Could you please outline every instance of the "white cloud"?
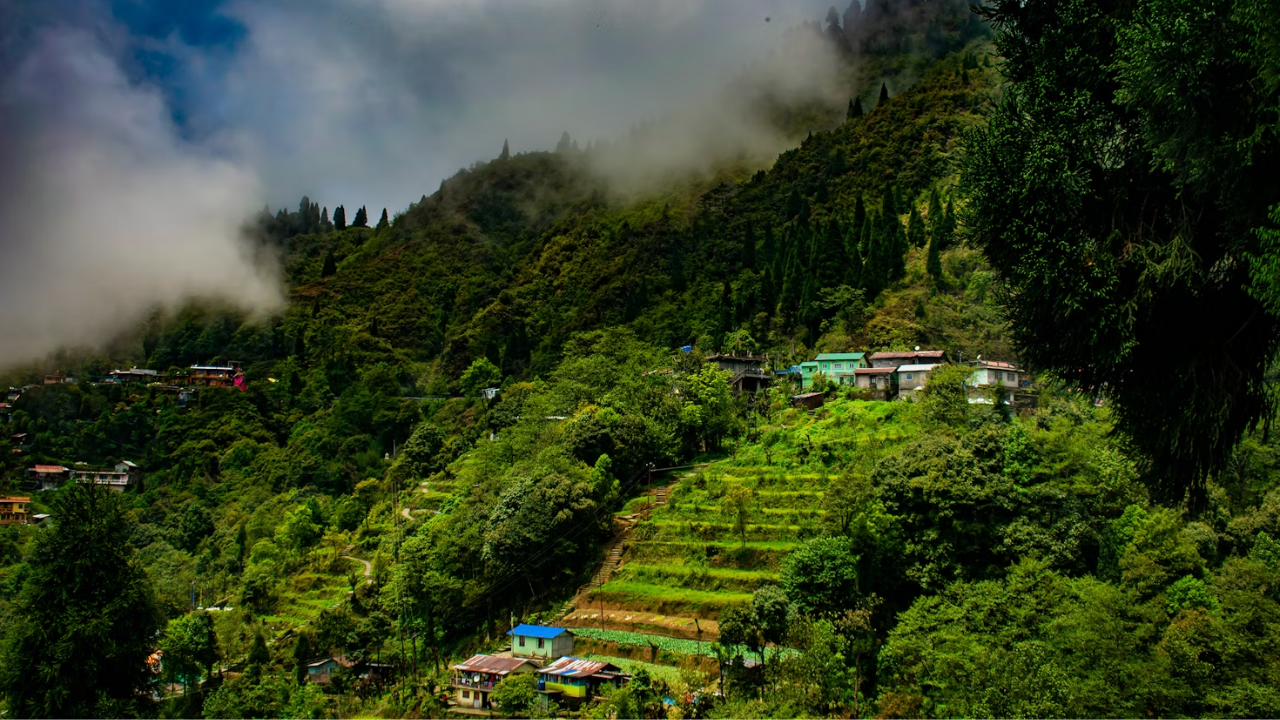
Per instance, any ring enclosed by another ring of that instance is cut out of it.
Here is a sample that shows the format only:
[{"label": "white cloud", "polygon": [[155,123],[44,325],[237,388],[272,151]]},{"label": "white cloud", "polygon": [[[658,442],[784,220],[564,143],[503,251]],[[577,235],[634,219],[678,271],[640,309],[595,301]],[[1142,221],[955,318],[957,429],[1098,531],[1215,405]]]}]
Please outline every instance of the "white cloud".
[{"label": "white cloud", "polygon": [[262,190],[255,175],[243,166],[210,157],[178,137],[160,93],[130,82],[92,34],[80,30],[47,29],[2,88],[0,118],[21,154],[4,169],[0,237],[3,259],[0,281],[0,363],[7,364],[35,358],[63,346],[99,344],[136,323],[156,306],[172,306],[194,297],[216,298],[246,309],[276,308],[281,303],[280,282],[271,266],[254,260],[238,232],[242,221],[261,202]]}]

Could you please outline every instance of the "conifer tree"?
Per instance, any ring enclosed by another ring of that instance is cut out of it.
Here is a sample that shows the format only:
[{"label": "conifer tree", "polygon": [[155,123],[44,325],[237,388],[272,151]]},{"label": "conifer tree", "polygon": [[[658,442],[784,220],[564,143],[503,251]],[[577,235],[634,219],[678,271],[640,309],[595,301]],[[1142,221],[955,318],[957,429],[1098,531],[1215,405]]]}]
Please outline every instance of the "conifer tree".
[{"label": "conifer tree", "polygon": [[883,106],[890,98],[890,97],[886,82],[882,82],[882,86],[880,90],[877,107]]},{"label": "conifer tree", "polygon": [[939,238],[935,236],[930,242],[926,262],[926,270],[936,281],[942,279],[942,268],[940,258]]},{"label": "conifer tree", "polygon": [[345,230],[347,226],[345,211],[344,206],[340,205],[335,208],[333,219],[333,222],[336,230]]},{"label": "conifer tree", "polygon": [[802,199],[797,189],[793,186],[788,196],[786,203],[786,215],[787,219],[793,219],[800,213],[802,205]]},{"label": "conifer tree", "polygon": [[744,269],[754,269],[756,265],[756,238],[751,224],[747,224],[745,228],[744,234],[742,254],[742,264]]},{"label": "conifer tree", "polygon": [[329,215],[327,205],[322,209],[321,216],[321,223],[322,227],[327,228],[330,224]]},{"label": "conifer tree", "polygon": [[910,246],[918,248],[924,247],[926,240],[926,234],[924,222],[917,208],[913,206],[908,220],[907,235]]},{"label": "conifer tree", "polygon": [[904,256],[906,249],[906,239],[902,229],[892,190],[888,190],[882,200],[882,211],[883,231],[880,239],[882,255],[880,259],[885,273],[884,278],[887,283],[891,283],[901,278],[905,273],[905,265]]},{"label": "conifer tree", "polygon": [[930,191],[930,198],[928,208],[928,232],[931,240],[936,237],[942,227],[943,215],[943,211],[937,190],[935,188]]},{"label": "conifer tree", "polygon": [[336,261],[332,248],[326,255],[323,262],[321,276],[323,278],[328,278],[336,273]]},{"label": "conifer tree", "polygon": [[949,199],[942,215],[942,221],[939,236],[941,242],[939,248],[940,251],[949,248],[954,240],[954,235],[956,227],[956,222],[952,200]]},{"label": "conifer tree", "polygon": [[498,159],[504,161],[510,159],[510,154],[508,141],[505,138],[502,150]]},{"label": "conifer tree", "polygon": [[848,263],[845,251],[845,243],[843,231],[837,218],[833,217],[829,220],[825,238],[815,240],[815,247],[819,249],[818,262],[813,268],[813,273],[819,281],[820,289],[839,285],[843,281],[847,268]]},{"label": "conifer tree", "polygon": [[389,226],[389,218],[387,209],[384,207],[379,221],[377,225],[376,229],[380,230],[385,228]]},{"label": "conifer tree", "polygon": [[846,120],[849,120],[862,117],[864,113],[860,98],[856,97],[849,101]]},{"label": "conifer tree", "polygon": [[[762,245],[762,256],[760,259],[763,264],[773,267],[777,250],[776,243],[771,225],[766,225]],[[776,275],[776,267],[774,271]]]},{"label": "conifer tree", "polygon": [[367,227],[367,212],[365,206],[361,206],[357,211],[352,225],[354,227]]},{"label": "conifer tree", "polygon": [[562,135],[556,147],[555,151],[562,154],[568,152],[571,148],[571,139],[569,134],[566,130]]}]

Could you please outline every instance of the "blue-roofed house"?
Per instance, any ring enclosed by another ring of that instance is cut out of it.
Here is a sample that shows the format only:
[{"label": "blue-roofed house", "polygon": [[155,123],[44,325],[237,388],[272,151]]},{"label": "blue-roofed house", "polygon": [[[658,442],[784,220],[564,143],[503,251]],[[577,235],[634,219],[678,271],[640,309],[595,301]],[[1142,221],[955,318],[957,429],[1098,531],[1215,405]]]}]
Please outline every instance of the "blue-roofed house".
[{"label": "blue-roofed house", "polygon": [[574,646],[574,634],[565,628],[520,624],[506,634],[512,636],[512,655],[516,657],[557,658],[572,654]]}]

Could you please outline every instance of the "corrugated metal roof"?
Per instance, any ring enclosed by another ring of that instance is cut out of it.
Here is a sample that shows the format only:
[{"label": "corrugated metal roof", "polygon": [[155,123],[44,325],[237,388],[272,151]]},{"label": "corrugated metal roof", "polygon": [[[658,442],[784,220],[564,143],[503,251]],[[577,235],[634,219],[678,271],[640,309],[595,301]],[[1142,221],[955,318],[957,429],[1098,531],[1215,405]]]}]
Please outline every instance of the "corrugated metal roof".
[{"label": "corrugated metal roof", "polygon": [[897,368],[897,372],[925,372],[937,367],[939,364],[914,364],[912,365],[902,365]]},{"label": "corrugated metal roof", "polygon": [[556,637],[564,633],[568,632],[565,628],[561,628],[535,625],[521,624],[509,631],[507,635],[514,635],[538,638],[548,639]]},{"label": "corrugated metal roof", "polygon": [[923,358],[939,358],[943,357],[944,351],[940,350],[923,350],[919,351],[885,352],[878,352],[871,355],[870,360]]},{"label": "corrugated metal roof", "polygon": [[834,361],[857,360],[862,359],[866,353],[858,352],[855,353],[825,353],[819,354],[816,358],[817,361]]},{"label": "corrugated metal roof", "polygon": [[584,677],[603,672],[621,673],[620,668],[609,663],[585,660],[571,656],[565,656],[538,672],[543,674],[554,675],[562,677]]},{"label": "corrugated metal roof", "polygon": [[884,367],[882,368],[859,368],[854,370],[855,375],[890,374],[896,371],[896,369],[891,367]]},{"label": "corrugated metal roof", "polygon": [[68,471],[68,468],[58,465],[35,465],[34,468],[36,472],[64,472]]},{"label": "corrugated metal roof", "polygon": [[463,663],[452,666],[452,669],[470,672],[481,672],[495,674],[506,674],[526,664],[530,664],[537,668],[537,663],[527,659],[507,657],[500,657],[481,654],[476,654]]}]

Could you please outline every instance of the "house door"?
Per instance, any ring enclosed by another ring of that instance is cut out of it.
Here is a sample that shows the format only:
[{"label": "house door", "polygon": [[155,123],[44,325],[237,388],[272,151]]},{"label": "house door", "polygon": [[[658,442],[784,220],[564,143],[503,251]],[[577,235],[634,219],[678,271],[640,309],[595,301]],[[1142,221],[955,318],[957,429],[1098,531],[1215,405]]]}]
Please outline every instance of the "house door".
[{"label": "house door", "polygon": [[473,704],[473,708],[478,709],[482,709],[482,700],[483,694],[479,692],[476,692],[472,694],[474,695]]}]

